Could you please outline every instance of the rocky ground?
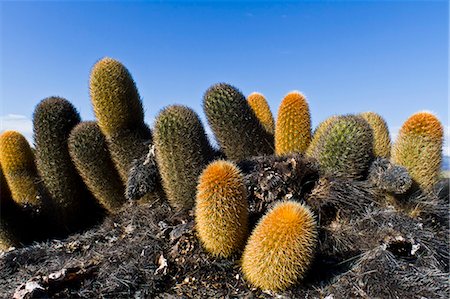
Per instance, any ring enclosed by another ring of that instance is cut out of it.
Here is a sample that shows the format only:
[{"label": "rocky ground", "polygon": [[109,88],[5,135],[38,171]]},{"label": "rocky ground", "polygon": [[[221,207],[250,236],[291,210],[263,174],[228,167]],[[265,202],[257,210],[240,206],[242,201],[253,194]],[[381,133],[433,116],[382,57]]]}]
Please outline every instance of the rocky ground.
[{"label": "rocky ground", "polygon": [[144,203],[130,202],[120,213],[108,217],[99,225],[87,231],[73,235],[63,240],[53,240],[18,249],[12,249],[0,255],[0,298],[219,298],[448,298],[450,290],[449,277],[448,210],[448,180],[441,184],[441,197],[420,206],[420,217],[412,217],[398,212],[391,206],[380,205],[375,200],[356,205],[343,202],[333,203],[342,210],[340,216],[320,223],[320,238],[316,258],[307,277],[292,288],[276,294],[252,288],[244,279],[240,271],[238,254],[230,259],[214,258],[203,250],[196,236],[192,214],[175,214],[165,202]]}]

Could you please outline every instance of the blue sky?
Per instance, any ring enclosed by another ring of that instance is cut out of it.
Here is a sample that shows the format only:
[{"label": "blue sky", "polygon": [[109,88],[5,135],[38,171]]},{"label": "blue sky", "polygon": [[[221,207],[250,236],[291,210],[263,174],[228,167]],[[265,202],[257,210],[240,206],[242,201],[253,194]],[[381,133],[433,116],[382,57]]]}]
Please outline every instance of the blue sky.
[{"label": "blue sky", "polygon": [[340,114],[373,111],[380,113],[387,121],[393,134],[412,113],[423,110],[433,111],[448,128],[448,41],[449,9],[447,1],[402,1],[390,2],[381,1],[237,2],[187,2],[1,2],[1,110],[2,130],[16,128],[31,138],[31,119],[34,107],[43,98],[54,95],[65,97],[76,106],[84,120],[94,119],[89,97],[88,85],[90,69],[97,60],[105,56],[116,58],[125,64],[135,79],[146,110],[146,121],[151,124],[155,116],[164,106],[175,103],[189,105],[205,120],[201,107],[202,95],[209,86],[218,82],[227,82],[239,88],[246,95],[257,90],[265,95],[275,116],[283,96],[291,90],[300,90],[308,97],[314,126],[332,114]]}]

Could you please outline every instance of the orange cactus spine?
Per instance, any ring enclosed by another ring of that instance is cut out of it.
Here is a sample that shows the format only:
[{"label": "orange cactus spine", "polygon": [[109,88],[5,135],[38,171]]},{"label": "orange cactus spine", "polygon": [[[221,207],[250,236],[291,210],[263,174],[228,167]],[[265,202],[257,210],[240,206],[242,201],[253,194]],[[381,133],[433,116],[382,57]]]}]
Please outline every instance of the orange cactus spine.
[{"label": "orange cactus spine", "polygon": [[277,155],[282,155],[292,153],[301,153],[305,152],[311,140],[311,118],[308,104],[305,97],[300,93],[295,91],[287,94],[283,100],[279,108],[275,131],[275,151]]},{"label": "orange cactus spine", "polygon": [[195,220],[199,237],[207,251],[215,255],[220,256],[227,257],[242,248],[247,237],[248,227],[248,207],[246,191],[242,174],[234,163],[222,160],[218,160],[208,165],[201,175],[197,189]]},{"label": "orange cactus spine", "polygon": [[410,117],[402,126],[392,150],[392,161],[397,164],[404,166],[409,172],[414,181],[425,190],[430,190],[438,181],[441,169],[442,157],[443,135],[443,127],[437,117],[431,113],[427,112],[418,112]]},{"label": "orange cactus spine", "polygon": [[254,92],[247,97],[247,101],[250,106],[261,123],[267,132],[273,135],[275,131],[275,127],[274,120],[273,116],[267,101],[262,93]]},{"label": "orange cactus spine", "polygon": [[315,219],[312,212],[307,207],[300,203],[292,201],[283,201],[275,205],[259,222],[250,237],[244,251],[242,259],[242,270],[246,279],[253,285],[261,289],[266,290],[278,291],[283,290],[291,286],[304,277],[313,259],[317,242],[317,228]]}]

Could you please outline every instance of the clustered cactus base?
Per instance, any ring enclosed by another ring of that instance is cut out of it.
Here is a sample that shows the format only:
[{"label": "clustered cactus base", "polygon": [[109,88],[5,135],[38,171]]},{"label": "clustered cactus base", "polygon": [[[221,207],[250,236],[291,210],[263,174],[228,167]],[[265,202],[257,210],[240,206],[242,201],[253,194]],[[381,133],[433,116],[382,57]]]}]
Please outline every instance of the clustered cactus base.
[{"label": "clustered cactus base", "polygon": [[[127,204],[122,212],[107,219],[103,224],[84,233],[72,235],[67,240],[38,243],[32,246],[7,252],[0,257],[0,284],[6,296],[11,297],[18,286],[32,279],[42,285],[48,296],[94,298],[107,294],[112,297],[126,297],[143,296],[159,298],[176,297],[214,298],[227,296],[244,297],[273,298],[274,294],[255,289],[244,281],[237,256],[227,259],[214,257],[202,247],[195,230],[193,214],[188,213],[174,214],[165,200],[156,204]],[[365,213],[351,214],[345,203],[335,202],[337,208],[344,209],[350,217],[320,225],[317,255],[311,269],[302,282],[276,294],[290,298],[321,297],[332,295],[336,298],[383,297],[413,298],[420,296],[431,298],[445,298],[449,291],[448,276],[448,249],[445,221],[441,224],[432,220],[443,207],[449,209],[448,194],[443,194],[436,205],[429,206],[420,219],[412,217],[382,205],[372,205]],[[56,284],[45,278],[63,269],[74,272],[80,284]],[[424,244],[416,251],[411,251],[419,244]],[[439,225],[437,230],[432,226]]]}]

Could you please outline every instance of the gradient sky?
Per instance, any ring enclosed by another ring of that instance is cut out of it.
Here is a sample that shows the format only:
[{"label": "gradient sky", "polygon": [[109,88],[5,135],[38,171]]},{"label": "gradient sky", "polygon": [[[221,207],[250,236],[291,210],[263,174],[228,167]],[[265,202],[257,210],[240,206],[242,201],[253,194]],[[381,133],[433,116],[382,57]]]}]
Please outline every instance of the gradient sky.
[{"label": "gradient sky", "polygon": [[75,105],[84,120],[94,119],[89,97],[88,84],[91,67],[98,59],[107,56],[120,60],[132,73],[142,98],[146,112],[146,121],[150,124],[164,106],[175,103],[189,105],[205,120],[201,107],[202,95],[209,86],[218,82],[227,82],[239,88],[246,95],[257,90],[265,95],[275,116],[283,96],[291,90],[300,90],[308,97],[314,126],[332,114],[340,114],[373,111],[380,113],[387,121],[394,136],[405,120],[414,112],[428,110],[434,112],[448,129],[448,91],[449,9],[447,1],[398,2],[372,1],[333,2],[329,1],[289,2],[231,2],[0,2],[1,16],[1,103],[0,116],[2,129],[18,128],[30,138],[32,113],[36,104],[43,98],[54,95],[65,97]]}]

